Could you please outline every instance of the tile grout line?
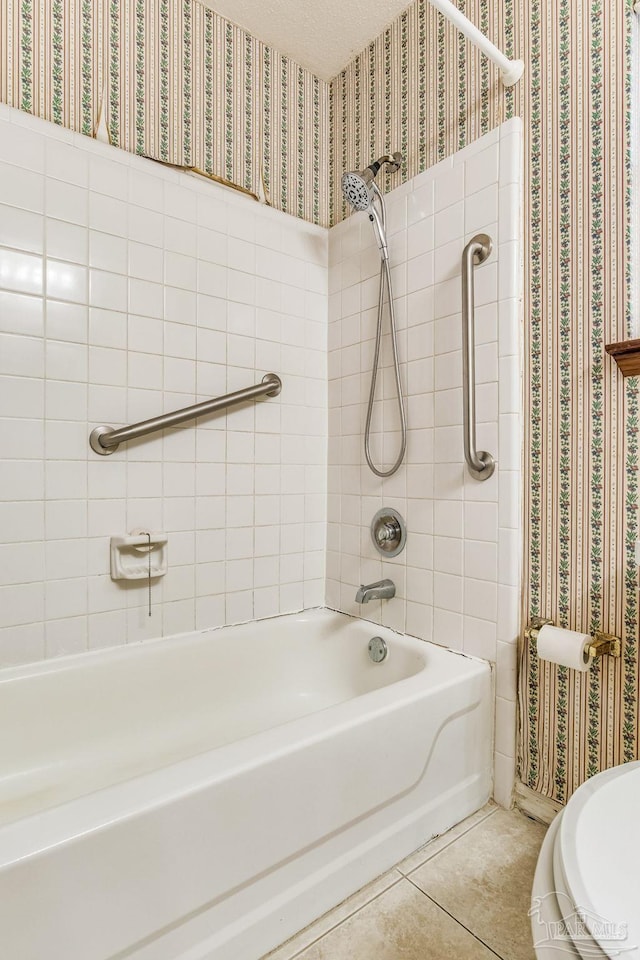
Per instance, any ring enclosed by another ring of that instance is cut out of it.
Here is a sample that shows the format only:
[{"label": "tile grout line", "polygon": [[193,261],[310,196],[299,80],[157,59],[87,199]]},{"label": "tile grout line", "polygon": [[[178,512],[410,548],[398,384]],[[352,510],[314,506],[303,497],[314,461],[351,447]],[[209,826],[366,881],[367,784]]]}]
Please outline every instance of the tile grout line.
[{"label": "tile grout line", "polygon": [[[399,875],[397,879],[387,887],[352,911],[322,933],[317,937],[312,940],[295,953],[289,955],[285,960],[295,960],[303,954],[308,949],[319,942],[326,936],[341,926],[349,919],[354,916],[363,909],[385,894],[399,883],[401,880],[406,879],[421,893],[429,899],[432,899],[411,880],[409,874],[404,874],[397,865],[391,870],[396,870]],[[488,810],[485,816],[470,826],[457,836],[452,839],[429,859],[434,859],[458,840],[486,821],[490,817],[496,813],[500,808],[496,805],[493,809]],[[466,927],[434,901],[439,909],[441,909],[451,917],[457,923],[467,929]],[[412,873],[419,869],[428,861],[424,861],[423,863],[414,868],[411,872]],[[471,931],[467,931],[478,940],[487,946],[484,942],[479,940]],[[340,905],[336,905],[329,913],[338,909]],[[303,931],[298,932],[294,937],[300,936]],[[275,949],[281,950],[284,944]],[[439,838],[433,837],[431,843]],[[314,923],[318,922],[323,918],[318,918]],[[357,892],[351,896],[356,896]],[[487,949],[492,949],[488,946]]]},{"label": "tile grout line", "polygon": [[[398,878],[392,883],[369,900],[362,904],[314,939],[307,944],[295,953],[290,955],[286,960],[295,960],[308,949],[322,940],[322,939],[345,923],[349,919],[354,916],[363,909],[385,894],[403,880],[406,879],[403,874],[399,874]],[[338,909],[339,906],[332,908],[331,912]],[[317,923],[321,918],[313,923]],[[293,936],[298,936],[301,934],[297,934]],[[353,896],[356,895],[358,891]]]},{"label": "tile grout line", "polygon": [[[434,859],[463,837],[486,821],[489,817],[495,814],[501,808],[496,805],[493,809],[489,810],[486,815],[474,823],[470,825],[462,832],[455,837],[451,838],[444,846],[425,860],[413,867],[408,873],[404,873],[397,864],[395,868],[406,878],[419,869],[432,859]],[[441,838],[436,836],[429,843],[434,842]],[[439,836],[445,837],[446,833]]]},{"label": "tile grout line", "polygon": [[409,877],[405,877],[412,885],[418,891],[457,924],[471,935],[476,941],[480,943],[496,957],[500,960],[509,960],[497,952],[463,923],[432,897],[423,890]]}]

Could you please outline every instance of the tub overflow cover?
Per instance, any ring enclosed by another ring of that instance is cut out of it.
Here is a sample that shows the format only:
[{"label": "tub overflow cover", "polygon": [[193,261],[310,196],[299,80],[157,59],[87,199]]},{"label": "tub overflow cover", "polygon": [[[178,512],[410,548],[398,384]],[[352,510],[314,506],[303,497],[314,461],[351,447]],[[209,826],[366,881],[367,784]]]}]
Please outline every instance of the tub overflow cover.
[{"label": "tub overflow cover", "polygon": [[369,656],[372,661],[376,663],[382,662],[388,656],[388,648],[386,643],[383,638],[377,636],[370,639],[368,646]]}]

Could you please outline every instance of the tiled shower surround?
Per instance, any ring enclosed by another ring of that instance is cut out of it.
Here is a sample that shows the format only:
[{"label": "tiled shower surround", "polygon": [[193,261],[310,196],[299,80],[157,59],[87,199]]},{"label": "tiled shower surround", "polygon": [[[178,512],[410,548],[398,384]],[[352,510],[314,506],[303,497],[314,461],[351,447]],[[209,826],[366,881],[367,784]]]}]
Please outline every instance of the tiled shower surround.
[{"label": "tiled shower surround", "polygon": [[[228,191],[3,107],[0,121],[0,661],[8,664],[291,611],[323,603],[326,507],[326,370],[327,232]],[[93,454],[88,445],[89,432],[96,424],[124,425],[259,382],[270,370],[283,376],[282,395],[125,445],[108,458]],[[112,583],[109,574],[109,538],[138,528],[168,531],[170,572],[151,586],[151,618],[145,581]]]},{"label": "tiled shower surround", "polygon": [[[329,316],[329,464],[327,596],[330,606],[497,663],[496,694],[496,796],[505,803],[510,794],[515,762],[516,664],[522,556],[521,501],[522,424],[521,419],[521,122],[516,118],[387,195],[389,247],[397,315],[402,379],[407,391],[408,441],[406,464],[390,479],[377,479],[366,465],[362,441],[375,337],[380,260],[367,217],[355,214],[330,231]],[[486,263],[475,268],[477,445],[495,456],[498,465],[492,478],[481,483],[470,477],[463,462],[460,262],[464,244],[479,231],[490,234],[494,249]],[[372,449],[374,462],[387,466],[395,461],[400,440],[388,335],[373,422]],[[382,560],[371,542],[370,522],[381,506],[395,506],[408,523],[407,549],[395,559]],[[355,601],[357,585],[389,577],[396,583],[397,597],[360,606]]]},{"label": "tiled shower surround", "polygon": [[[372,357],[379,257],[366,216],[356,214],[328,232],[197,178],[128,154],[4,107],[0,117],[0,662],[8,664],[257,618],[327,604],[497,663],[496,798],[508,804],[514,772],[516,639],[519,621],[521,551],[520,276],[521,129],[515,119],[388,195],[389,242],[400,332],[400,352],[410,428],[407,461],[393,478],[379,482],[364,465],[362,436]],[[493,236],[492,258],[476,270],[478,445],[498,458],[497,474],[485,484],[467,479],[461,456],[460,258],[465,241],[481,229]],[[89,431],[97,424],[124,425],[255,383],[271,370],[283,377],[282,395],[122,446],[113,456],[99,457],[88,448]],[[109,537],[139,528],[168,531],[170,572],[152,585],[150,618],[146,582],[112,583],[109,574]],[[383,565],[368,539],[370,518],[382,504],[398,506],[410,528],[405,554]],[[380,414],[386,428],[385,462],[395,457],[398,439],[388,364],[375,414],[374,456],[380,459]],[[399,589],[396,600],[357,607],[356,586],[390,575]]]}]

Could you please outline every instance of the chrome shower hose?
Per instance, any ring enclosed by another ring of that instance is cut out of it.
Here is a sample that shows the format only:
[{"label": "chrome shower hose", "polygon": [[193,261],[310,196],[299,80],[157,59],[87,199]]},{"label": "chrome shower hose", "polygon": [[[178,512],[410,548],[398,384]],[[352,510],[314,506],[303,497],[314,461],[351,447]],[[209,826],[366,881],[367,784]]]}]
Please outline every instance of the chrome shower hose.
[{"label": "chrome shower hose", "polygon": [[[382,478],[389,477],[396,473],[403,461],[405,455],[407,442],[407,432],[406,417],[400,377],[397,342],[397,330],[389,260],[383,256],[380,269],[380,276],[376,339],[364,438],[364,447],[367,464],[374,474]],[[374,400],[381,349],[385,285],[388,297],[391,340],[397,401],[401,427],[401,445],[397,458],[392,467],[387,470],[380,469],[373,462],[370,450],[370,434]],[[385,224],[385,212],[382,197],[376,189],[380,201],[384,228]]]}]

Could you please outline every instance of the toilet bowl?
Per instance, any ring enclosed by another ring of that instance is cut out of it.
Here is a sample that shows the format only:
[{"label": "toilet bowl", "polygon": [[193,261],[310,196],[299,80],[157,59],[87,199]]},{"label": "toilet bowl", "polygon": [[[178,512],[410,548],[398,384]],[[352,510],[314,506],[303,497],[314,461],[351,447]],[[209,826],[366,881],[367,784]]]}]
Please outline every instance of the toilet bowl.
[{"label": "toilet bowl", "polygon": [[640,760],[609,769],[585,782],[550,826],[541,849],[534,879],[530,915],[536,960],[565,960],[569,958],[624,958],[640,960]]}]

